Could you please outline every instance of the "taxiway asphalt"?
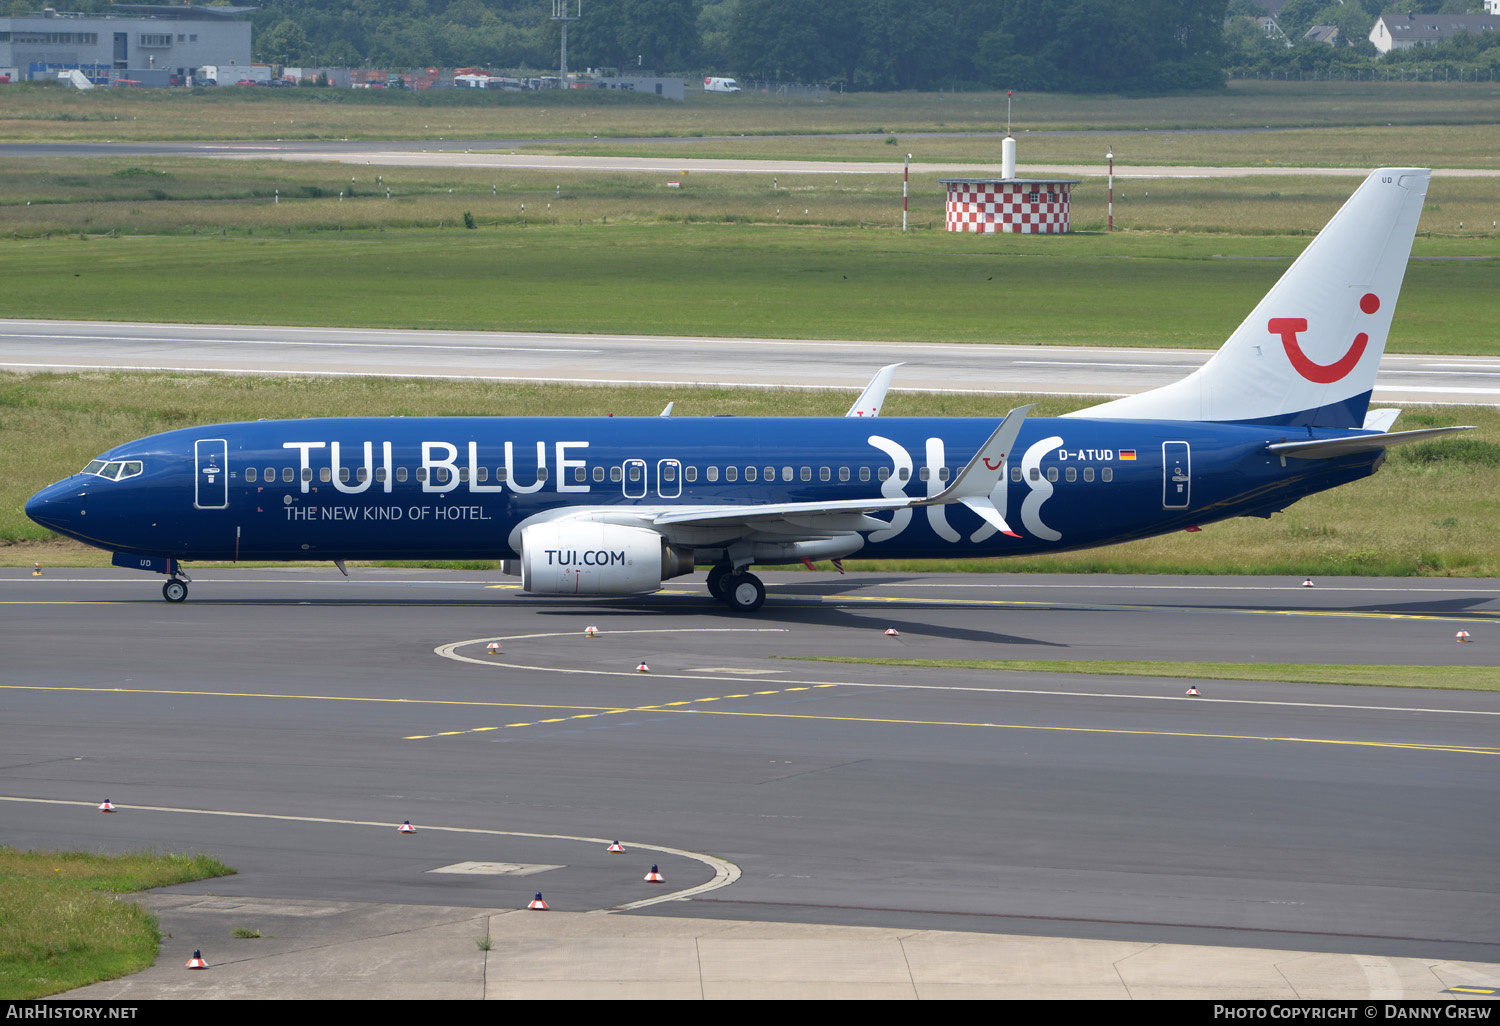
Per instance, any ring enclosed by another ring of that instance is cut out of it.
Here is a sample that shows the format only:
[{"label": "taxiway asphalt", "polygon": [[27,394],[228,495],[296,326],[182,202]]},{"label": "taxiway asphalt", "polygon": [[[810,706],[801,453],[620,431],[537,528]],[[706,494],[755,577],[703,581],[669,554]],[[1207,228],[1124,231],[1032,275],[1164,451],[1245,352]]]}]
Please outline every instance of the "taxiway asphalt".
[{"label": "taxiway asphalt", "polygon": [[[1,807],[12,846],[214,851],[240,875],[167,890],[231,901],[375,902],[450,908],[518,909],[539,889],[555,910],[622,915],[1329,952],[1500,963],[1500,828],[1495,817],[1500,698],[1495,693],[1204,681],[1189,699],[1185,681],[808,662],[815,655],[1068,660],[1104,658],[1495,666],[1500,638],[1500,582],[1472,580],[1327,580],[1308,590],[1293,580],[1246,578],[767,574],[768,604],[754,617],[728,615],[690,581],[642,599],[581,602],[523,596],[512,579],[479,573],[314,568],[201,570],[184,605],[163,603],[154,579],[118,570],[0,572]],[[434,872],[466,863],[500,864],[481,872]],[[607,855],[605,841],[622,840],[630,854]],[[656,862],[668,883],[641,879]],[[94,811],[108,797],[122,812]]]}]

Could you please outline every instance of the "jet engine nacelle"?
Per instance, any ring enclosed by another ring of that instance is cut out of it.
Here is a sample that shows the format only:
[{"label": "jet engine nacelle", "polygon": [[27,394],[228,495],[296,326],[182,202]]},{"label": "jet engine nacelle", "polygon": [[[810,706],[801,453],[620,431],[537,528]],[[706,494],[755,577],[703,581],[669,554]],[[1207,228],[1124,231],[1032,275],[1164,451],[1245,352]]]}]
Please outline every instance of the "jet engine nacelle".
[{"label": "jet engine nacelle", "polygon": [[521,530],[521,574],[523,591],[540,594],[615,595],[647,593],[659,590],[663,580],[694,572],[692,552],[668,545],[660,534],[646,529],[599,523],[565,521],[530,525]]}]

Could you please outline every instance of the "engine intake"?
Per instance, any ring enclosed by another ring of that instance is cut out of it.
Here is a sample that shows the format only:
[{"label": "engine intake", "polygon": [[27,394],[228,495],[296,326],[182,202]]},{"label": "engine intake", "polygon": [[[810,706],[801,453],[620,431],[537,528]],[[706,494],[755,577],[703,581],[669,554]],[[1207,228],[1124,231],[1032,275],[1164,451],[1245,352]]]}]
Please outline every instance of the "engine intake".
[{"label": "engine intake", "polygon": [[659,590],[664,580],[694,572],[693,552],[669,545],[661,535],[646,529],[599,523],[566,522],[533,524],[522,529],[520,565],[523,591],[539,594],[596,595],[618,595],[648,593]]}]

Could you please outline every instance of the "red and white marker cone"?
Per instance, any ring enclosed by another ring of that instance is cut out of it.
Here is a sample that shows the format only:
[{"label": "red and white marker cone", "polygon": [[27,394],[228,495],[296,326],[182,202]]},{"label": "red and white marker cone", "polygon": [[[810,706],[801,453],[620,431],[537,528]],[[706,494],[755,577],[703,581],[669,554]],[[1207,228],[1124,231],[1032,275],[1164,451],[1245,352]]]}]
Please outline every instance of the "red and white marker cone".
[{"label": "red and white marker cone", "polygon": [[585,638],[595,638],[599,636],[599,631],[596,625],[590,625],[585,628],[584,634]]},{"label": "red and white marker cone", "polygon": [[1456,640],[1460,643],[1470,642],[1471,638],[1469,632],[1461,630],[1456,633]]},{"label": "red and white marker cone", "polygon": [[102,813],[113,813],[116,811],[110,800],[106,799],[98,808],[98,811]]},{"label": "red and white marker cone", "polygon": [[541,892],[537,892],[534,899],[528,904],[527,908],[534,910],[548,910],[549,906],[543,899]]},{"label": "red and white marker cone", "polygon": [[1309,578],[1304,580],[1301,586],[1305,588],[1311,588],[1315,587],[1314,582]]},{"label": "red and white marker cone", "polygon": [[610,844],[607,849],[607,853],[625,853],[625,850],[618,840]]},{"label": "red and white marker cone", "polygon": [[486,647],[487,653],[491,655],[497,655],[501,653],[502,649],[501,643],[497,641],[492,641]]},{"label": "red and white marker cone", "polygon": [[643,660],[638,666],[636,670],[637,673],[648,673],[650,672],[649,668]]},{"label": "red and white marker cone", "polygon": [[413,834],[417,832],[410,822],[410,820],[406,820],[398,829],[398,833],[403,834]]},{"label": "red and white marker cone", "polygon": [[664,878],[657,865],[653,864],[649,873],[643,878],[647,882],[664,882]]},{"label": "red and white marker cone", "polygon": [[191,969],[206,969],[207,965],[201,955],[201,950],[195,949],[192,956],[186,964],[186,968]]},{"label": "red and white marker cone", "polygon": [[892,627],[884,631],[886,637],[895,637],[899,636],[899,632],[896,628]]},{"label": "red and white marker cone", "polygon": [[1190,686],[1186,693],[1187,696],[1198,696],[1200,691],[1194,686]]}]

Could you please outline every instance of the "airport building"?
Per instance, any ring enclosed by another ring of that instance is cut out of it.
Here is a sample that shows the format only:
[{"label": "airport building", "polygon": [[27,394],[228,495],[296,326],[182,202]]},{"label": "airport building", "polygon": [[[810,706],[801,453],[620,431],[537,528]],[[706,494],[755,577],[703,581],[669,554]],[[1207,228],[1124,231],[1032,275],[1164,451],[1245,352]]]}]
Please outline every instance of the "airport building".
[{"label": "airport building", "polygon": [[107,14],[68,13],[49,9],[33,13],[0,16],[0,73],[8,69],[13,79],[32,80],[57,77],[57,72],[79,70],[98,86],[126,81],[155,85],[186,84],[204,67],[247,66],[251,64],[251,24],[238,16],[259,8],[115,4]]}]

